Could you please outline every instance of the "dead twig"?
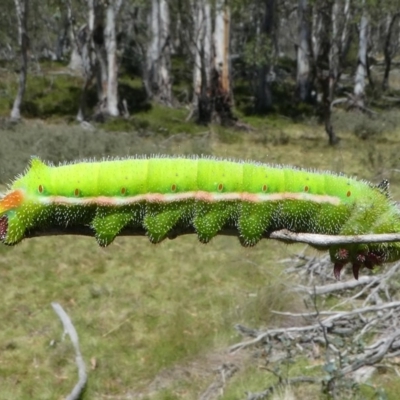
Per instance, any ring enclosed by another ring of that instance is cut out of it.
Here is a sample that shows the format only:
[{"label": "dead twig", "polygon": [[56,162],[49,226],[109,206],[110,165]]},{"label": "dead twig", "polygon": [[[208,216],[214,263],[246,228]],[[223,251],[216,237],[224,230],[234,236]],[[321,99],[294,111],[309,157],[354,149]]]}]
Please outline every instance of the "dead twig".
[{"label": "dead twig", "polygon": [[59,317],[63,325],[64,329],[64,334],[62,335],[68,334],[74,347],[75,351],[76,358],[76,362],[78,369],[79,380],[71,392],[66,398],[66,400],[78,400],[80,397],[86,386],[87,380],[87,376],[85,364],[79,348],[79,341],[77,333],[74,326],[71,321],[71,320],[60,304],[56,303],[51,303],[53,309]]}]

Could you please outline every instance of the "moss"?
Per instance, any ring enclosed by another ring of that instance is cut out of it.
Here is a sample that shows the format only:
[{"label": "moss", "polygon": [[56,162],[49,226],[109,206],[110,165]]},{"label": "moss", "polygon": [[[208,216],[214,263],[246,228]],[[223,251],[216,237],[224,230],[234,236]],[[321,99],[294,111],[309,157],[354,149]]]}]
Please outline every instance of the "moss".
[{"label": "moss", "polygon": [[[82,80],[76,77],[72,77],[68,75],[52,75],[34,76],[28,75],[26,93],[21,108],[21,113],[28,118],[47,118],[57,116],[76,116],[81,95],[82,85]],[[93,106],[95,94],[91,89],[88,94],[88,107]]]}]

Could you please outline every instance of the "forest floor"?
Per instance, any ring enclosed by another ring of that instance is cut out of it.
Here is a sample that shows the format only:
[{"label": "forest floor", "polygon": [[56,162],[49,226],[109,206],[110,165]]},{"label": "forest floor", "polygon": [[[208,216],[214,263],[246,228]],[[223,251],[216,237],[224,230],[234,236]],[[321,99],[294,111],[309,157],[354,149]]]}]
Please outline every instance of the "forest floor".
[{"label": "forest floor", "polygon": [[[51,307],[52,302],[59,302],[68,313],[79,335],[81,350],[88,368],[88,385],[83,399],[246,399],[245,392],[262,391],[284,372],[274,372],[260,352],[249,348],[230,354],[229,347],[243,339],[233,327],[237,324],[257,328],[293,326],[294,321],[271,311],[305,311],[304,295],[293,290],[298,283],[297,277],[286,272],[296,254],[320,255],[300,245],[287,245],[265,240],[253,248],[243,248],[235,238],[217,237],[208,245],[201,245],[193,235],[153,245],[145,238],[119,238],[108,248],[99,248],[93,238],[67,237],[38,238],[26,240],[14,248],[0,246],[0,399],[62,399],[72,388],[77,378],[74,352],[68,338],[62,339],[62,327]],[[201,154],[342,172],[378,183],[385,178],[389,179],[394,200],[400,200],[400,118],[396,110],[388,110],[373,118],[354,112],[337,111],[334,115],[334,123],[341,141],[337,147],[330,147],[322,127],[312,119],[296,123],[279,116],[267,118],[241,116],[242,120],[254,128],[249,132],[218,127],[194,127],[184,122],[187,109],[169,110],[156,108],[136,114],[124,126],[113,129],[113,120],[101,125],[31,119],[16,125],[3,121],[0,132],[0,180],[3,185],[23,171],[32,155],[57,163],[71,160],[142,154]],[[355,398],[378,398],[367,388],[383,386],[388,399],[396,399],[400,386],[392,370],[380,370]],[[284,375],[324,375],[323,363],[299,356],[286,364]],[[288,389],[295,398],[319,399],[325,396],[316,385],[302,385]],[[324,302],[334,304],[337,299],[328,296]],[[353,280],[349,274],[343,280]]]}]

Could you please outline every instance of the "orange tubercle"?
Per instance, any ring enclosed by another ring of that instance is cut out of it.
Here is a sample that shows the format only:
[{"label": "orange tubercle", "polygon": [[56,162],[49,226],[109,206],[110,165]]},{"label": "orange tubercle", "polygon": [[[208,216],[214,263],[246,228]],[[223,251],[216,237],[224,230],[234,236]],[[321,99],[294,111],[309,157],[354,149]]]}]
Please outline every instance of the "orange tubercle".
[{"label": "orange tubercle", "polygon": [[4,198],[0,200],[0,213],[19,207],[23,201],[24,197],[23,192],[20,190],[16,190],[7,194]]}]

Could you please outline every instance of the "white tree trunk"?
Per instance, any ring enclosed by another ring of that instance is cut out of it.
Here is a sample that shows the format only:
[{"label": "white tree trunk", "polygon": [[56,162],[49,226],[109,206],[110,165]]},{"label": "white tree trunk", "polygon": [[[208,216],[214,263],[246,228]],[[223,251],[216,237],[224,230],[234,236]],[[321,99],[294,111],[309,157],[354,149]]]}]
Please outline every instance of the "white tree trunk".
[{"label": "white tree trunk", "polygon": [[17,94],[15,99],[13,105],[10,116],[12,120],[19,120],[21,117],[20,109],[26,86],[28,55],[29,40],[27,32],[27,22],[28,14],[29,0],[14,0],[15,5],[16,9],[18,28],[18,39],[20,47],[21,55],[21,63],[19,75],[19,84]]},{"label": "white tree trunk", "polygon": [[[268,81],[267,76],[273,72],[272,65],[268,65],[268,61],[264,60],[258,68],[257,75],[258,81],[255,96],[255,112],[262,113],[268,112],[271,108],[273,103],[272,100],[272,93],[270,84]],[[274,29],[275,11],[277,2],[274,0],[264,0],[264,13],[261,24],[259,37],[269,38],[271,44],[275,42],[274,37]],[[274,58],[270,53],[266,58],[271,59]],[[265,60],[265,54],[262,56]],[[269,51],[273,52],[273,48]]]},{"label": "white tree trunk", "polygon": [[199,104],[199,100],[201,96],[208,92],[211,80],[211,40],[212,36],[211,17],[210,5],[208,0],[195,0],[192,4],[192,10],[194,17],[194,29],[193,52],[194,63],[193,74],[193,84],[194,90],[193,105],[196,109]]},{"label": "white tree trunk", "polygon": [[112,0],[110,0],[107,5],[106,14],[106,23],[104,35],[105,37],[105,44],[107,56],[107,65],[108,69],[107,84],[107,92],[106,96],[107,100],[106,109],[107,114],[114,116],[119,116],[118,103],[118,73],[117,54],[116,31],[116,6]]},{"label": "white tree trunk", "polygon": [[192,4],[192,9],[194,24],[194,28],[193,49],[192,51],[194,60],[193,75],[193,85],[194,91],[193,102],[193,106],[197,108],[199,101],[199,97],[201,96],[202,82],[202,54],[204,39],[204,18],[205,20],[204,12],[203,1],[194,1],[194,4]]},{"label": "white tree trunk", "polygon": [[170,22],[168,2],[165,0],[152,0],[152,4],[149,24],[151,39],[147,52],[146,83],[147,92],[149,97],[155,99],[161,103],[168,105],[172,105],[172,97],[170,71],[170,59],[171,55],[170,36]]},{"label": "white tree trunk", "polygon": [[361,19],[360,23],[359,38],[358,63],[356,71],[355,78],[354,94],[359,106],[364,108],[365,86],[365,80],[367,76],[367,57],[368,35],[368,17],[367,12],[365,8],[365,0],[363,0],[363,10]]},{"label": "white tree trunk", "polygon": [[334,0],[332,8],[331,18],[332,24],[331,43],[329,55],[330,94],[330,101],[334,100],[333,99],[333,80],[335,83],[339,73],[340,45],[341,41],[339,35],[339,23],[340,15],[339,17],[340,7],[340,0]]},{"label": "white tree trunk", "polygon": [[396,43],[396,39],[393,39],[393,31],[395,26],[396,20],[400,18],[400,12],[389,15],[387,19],[389,20],[386,32],[386,35],[384,47],[384,51],[385,65],[384,76],[382,82],[382,86],[383,90],[387,90],[389,87],[389,76],[391,67],[392,59],[395,53],[395,50],[399,43]]},{"label": "white tree trunk", "polygon": [[216,7],[215,26],[214,35],[214,68],[217,73],[220,86],[222,90],[226,95],[230,95],[229,63],[230,21],[230,10],[226,0],[216,0]]},{"label": "white tree trunk", "polygon": [[297,51],[297,84],[300,100],[307,101],[310,97],[311,91],[310,72],[311,74],[310,65],[310,52],[311,50],[309,45],[310,31],[310,24],[309,17],[307,0],[299,0],[298,5],[298,22],[299,26],[298,30],[299,34],[299,39]]},{"label": "white tree trunk", "polygon": [[319,4],[315,3],[313,8],[312,19],[312,36],[311,36],[313,55],[314,61],[316,61],[317,60],[320,53],[321,47],[321,40],[323,28],[323,23],[321,13],[319,12],[318,5]]},{"label": "white tree trunk", "polygon": [[344,22],[342,30],[341,39],[341,58],[343,59],[345,58],[347,53],[350,46],[350,33],[351,15],[352,17],[351,8],[351,1],[349,0],[345,0],[344,11],[343,10],[344,18]]},{"label": "white tree trunk", "polygon": [[160,89],[159,97],[162,103],[168,105],[172,105],[172,88],[170,74],[171,54],[170,31],[170,19],[168,2],[165,0],[160,0],[160,44],[160,52],[161,56],[160,63],[160,78],[159,85]]},{"label": "white tree trunk", "polygon": [[150,35],[150,42],[148,46],[147,53],[146,78],[145,80],[147,92],[149,97],[152,98],[155,91],[157,91],[157,87],[158,79],[157,75],[158,71],[157,64],[159,56],[159,43],[160,39],[159,28],[159,16],[158,18],[159,11],[158,0],[151,0],[152,5],[149,19]]}]

